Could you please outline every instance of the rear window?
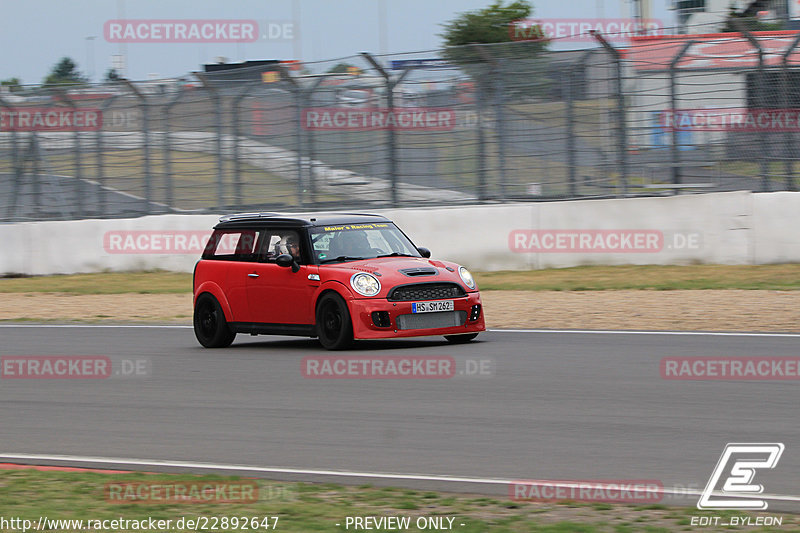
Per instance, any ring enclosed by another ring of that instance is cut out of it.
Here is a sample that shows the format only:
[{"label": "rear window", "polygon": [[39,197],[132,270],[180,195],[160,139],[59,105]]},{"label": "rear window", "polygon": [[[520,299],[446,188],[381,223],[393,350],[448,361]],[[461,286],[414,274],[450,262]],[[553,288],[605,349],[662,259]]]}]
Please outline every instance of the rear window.
[{"label": "rear window", "polygon": [[208,242],[202,255],[203,259],[207,259],[241,261],[256,261],[260,244],[261,231],[252,229],[238,229],[236,230],[215,230]]}]

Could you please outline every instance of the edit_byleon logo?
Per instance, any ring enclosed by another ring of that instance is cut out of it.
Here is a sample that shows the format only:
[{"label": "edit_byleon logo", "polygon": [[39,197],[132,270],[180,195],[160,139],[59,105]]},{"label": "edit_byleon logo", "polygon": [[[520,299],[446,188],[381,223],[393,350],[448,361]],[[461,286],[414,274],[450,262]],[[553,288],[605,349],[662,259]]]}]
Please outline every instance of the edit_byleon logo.
[{"label": "edit_byleon logo", "polygon": [[758,470],[775,468],[785,448],[784,443],[728,443],[725,448],[697,504],[697,508],[703,510],[729,510],[733,509],[748,510],[765,510],[769,507],[766,501],[756,497],[764,492],[764,486],[752,482]]}]

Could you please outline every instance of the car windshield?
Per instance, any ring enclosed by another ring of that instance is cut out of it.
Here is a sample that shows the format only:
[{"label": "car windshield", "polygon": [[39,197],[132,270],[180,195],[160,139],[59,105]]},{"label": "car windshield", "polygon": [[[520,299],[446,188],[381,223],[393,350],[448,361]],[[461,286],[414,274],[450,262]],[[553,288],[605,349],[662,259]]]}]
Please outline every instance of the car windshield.
[{"label": "car windshield", "polygon": [[349,261],[380,257],[398,256],[421,257],[418,251],[406,236],[393,223],[363,223],[314,227],[311,234],[314,256],[319,263],[328,263]]}]

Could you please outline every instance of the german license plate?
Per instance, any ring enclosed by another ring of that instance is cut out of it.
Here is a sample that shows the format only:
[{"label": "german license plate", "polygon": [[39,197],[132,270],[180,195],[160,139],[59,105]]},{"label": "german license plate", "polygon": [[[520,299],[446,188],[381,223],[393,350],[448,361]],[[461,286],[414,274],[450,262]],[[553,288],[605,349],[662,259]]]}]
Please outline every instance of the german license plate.
[{"label": "german license plate", "polygon": [[418,302],[412,303],[412,313],[421,313],[433,312],[454,311],[454,300],[441,300],[439,301],[434,301]]}]

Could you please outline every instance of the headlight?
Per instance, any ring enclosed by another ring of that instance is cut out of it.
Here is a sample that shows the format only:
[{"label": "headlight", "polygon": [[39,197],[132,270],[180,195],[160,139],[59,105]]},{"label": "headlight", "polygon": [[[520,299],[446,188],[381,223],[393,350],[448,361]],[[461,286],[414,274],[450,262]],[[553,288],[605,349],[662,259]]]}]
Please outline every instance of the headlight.
[{"label": "headlight", "polygon": [[459,267],[459,274],[463,282],[471,289],[475,289],[476,285],[473,277],[466,267]]},{"label": "headlight", "polygon": [[357,273],[351,277],[350,283],[353,289],[358,293],[364,296],[374,296],[380,292],[381,286],[377,278],[370,274],[366,273]]}]

